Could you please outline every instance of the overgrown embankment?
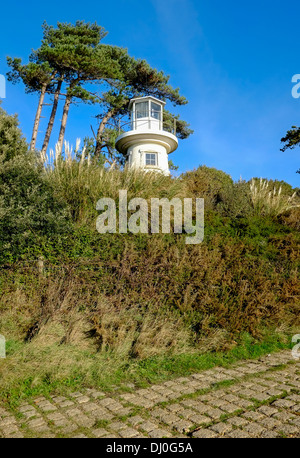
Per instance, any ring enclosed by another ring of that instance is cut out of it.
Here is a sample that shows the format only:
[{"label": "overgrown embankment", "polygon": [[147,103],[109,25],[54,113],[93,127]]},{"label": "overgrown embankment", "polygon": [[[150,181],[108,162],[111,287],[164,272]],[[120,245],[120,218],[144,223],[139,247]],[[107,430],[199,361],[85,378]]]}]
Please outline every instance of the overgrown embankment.
[{"label": "overgrown embankment", "polygon": [[[12,386],[18,386],[17,392],[49,383],[53,388],[60,379],[71,385],[77,382],[91,384],[115,382],[138,372],[141,379],[153,378],[153,372],[159,372],[158,366],[174,371],[177,357],[179,374],[182,367],[197,367],[198,355],[208,352],[233,352],[246,342],[249,355],[256,342],[273,341],[266,350],[281,344],[299,324],[299,195],[288,184],[255,179],[250,182],[235,182],[224,172],[202,166],[177,178],[164,177],[156,174],[115,170],[108,171],[82,152],[53,158],[46,168],[27,152],[26,146],[16,130],[10,147],[0,146],[0,233],[1,237],[0,312],[0,331],[7,339],[8,358],[1,365],[2,388],[9,392]],[[185,234],[99,234],[96,230],[96,201],[102,197],[111,197],[117,201],[120,188],[128,190],[128,199],[142,197],[148,200],[152,197],[203,197],[205,201],[205,240],[197,245],[186,245]]]}]

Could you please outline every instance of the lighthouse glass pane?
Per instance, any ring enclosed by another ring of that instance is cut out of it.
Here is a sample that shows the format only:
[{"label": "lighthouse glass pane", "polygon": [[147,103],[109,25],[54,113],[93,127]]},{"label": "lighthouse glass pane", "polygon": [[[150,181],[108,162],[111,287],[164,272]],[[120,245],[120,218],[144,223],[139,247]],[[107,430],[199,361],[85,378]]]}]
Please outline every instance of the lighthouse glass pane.
[{"label": "lighthouse glass pane", "polygon": [[145,164],[148,165],[153,165],[153,166],[157,165],[157,160],[156,162],[157,156],[157,154],[155,153],[146,153],[145,158]]},{"label": "lighthouse glass pane", "polygon": [[148,117],[148,102],[139,102],[135,104],[136,119]]},{"label": "lighthouse glass pane", "polygon": [[156,119],[159,120],[161,119],[161,106],[159,104],[152,102],[151,103],[151,117]]}]

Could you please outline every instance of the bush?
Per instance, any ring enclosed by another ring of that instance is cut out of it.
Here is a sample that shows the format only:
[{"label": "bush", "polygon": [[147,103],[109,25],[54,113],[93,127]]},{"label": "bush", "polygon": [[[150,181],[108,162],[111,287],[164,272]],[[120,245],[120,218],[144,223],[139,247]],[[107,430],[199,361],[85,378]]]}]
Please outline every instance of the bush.
[{"label": "bush", "polygon": [[244,181],[238,181],[240,182],[226,184],[219,192],[219,201],[216,207],[218,212],[222,215],[228,217],[233,218],[250,217],[254,215],[253,207],[250,194],[249,185]]},{"label": "bush", "polygon": [[214,208],[220,199],[220,192],[225,188],[227,188],[233,185],[233,180],[229,175],[222,171],[204,166],[201,166],[194,170],[187,172],[180,177],[184,184],[186,191],[186,197],[196,197],[205,199],[205,206],[206,210]]},{"label": "bush", "polygon": [[24,155],[27,151],[28,147],[26,142],[18,126],[19,124],[16,116],[9,116],[0,106],[0,161],[4,162],[9,160],[15,157]]},{"label": "bush", "polygon": [[36,156],[28,151],[17,125],[16,119],[4,114],[1,109],[1,123],[2,129],[0,133],[1,140],[0,147],[0,233],[1,247],[0,262],[16,259],[29,250],[35,245],[39,246],[42,239],[49,237],[56,237],[67,230],[69,225],[68,212],[66,206],[61,200],[54,198],[54,187],[47,179],[42,165],[38,164]]}]

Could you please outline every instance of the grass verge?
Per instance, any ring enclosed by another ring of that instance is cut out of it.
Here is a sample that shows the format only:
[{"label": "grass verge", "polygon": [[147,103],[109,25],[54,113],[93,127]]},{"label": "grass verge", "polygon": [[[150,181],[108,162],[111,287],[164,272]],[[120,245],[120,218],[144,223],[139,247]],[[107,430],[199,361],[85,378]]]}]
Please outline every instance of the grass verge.
[{"label": "grass verge", "polygon": [[129,390],[136,386],[142,387],[176,377],[198,372],[217,366],[228,366],[240,360],[247,359],[256,359],[263,355],[292,347],[290,336],[272,333],[266,334],[261,342],[256,342],[247,334],[243,335],[239,345],[225,352],[209,352],[203,353],[199,351],[169,356],[157,356],[141,360],[133,359],[125,359],[109,353],[84,351],[70,345],[52,345],[40,347],[35,346],[33,342],[27,343],[8,341],[7,346],[7,358],[0,360],[0,395],[1,403],[14,407],[23,401],[38,395],[61,394],[67,394],[73,391],[88,388],[94,388],[109,392],[119,389],[124,390]]}]

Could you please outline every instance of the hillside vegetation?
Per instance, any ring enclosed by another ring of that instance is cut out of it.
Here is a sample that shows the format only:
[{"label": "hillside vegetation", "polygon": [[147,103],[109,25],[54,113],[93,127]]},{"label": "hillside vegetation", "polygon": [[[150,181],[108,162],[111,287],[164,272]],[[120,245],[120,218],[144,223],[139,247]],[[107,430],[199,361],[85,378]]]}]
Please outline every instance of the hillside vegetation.
[{"label": "hillside vegetation", "polygon": [[[203,166],[175,178],[154,174],[118,169],[108,170],[78,148],[74,152],[66,145],[65,154],[48,157],[42,162],[38,154],[29,152],[15,119],[0,109],[0,333],[7,339],[7,357],[0,365],[1,388],[7,397],[33,392],[48,386],[54,389],[61,383],[66,387],[78,384],[105,386],[127,380],[154,380],[161,371],[172,372],[188,371],[196,367],[199,355],[213,354],[244,355],[238,349],[247,346],[249,354],[261,342],[271,342],[279,347],[287,343],[290,335],[299,325],[299,191],[286,183],[257,179],[235,182],[225,172]],[[205,201],[205,240],[197,245],[186,245],[185,234],[100,234],[96,231],[96,201],[102,197],[113,197],[117,203],[119,189],[128,190],[128,198],[142,197],[148,200],[152,197],[203,197]]]}]

